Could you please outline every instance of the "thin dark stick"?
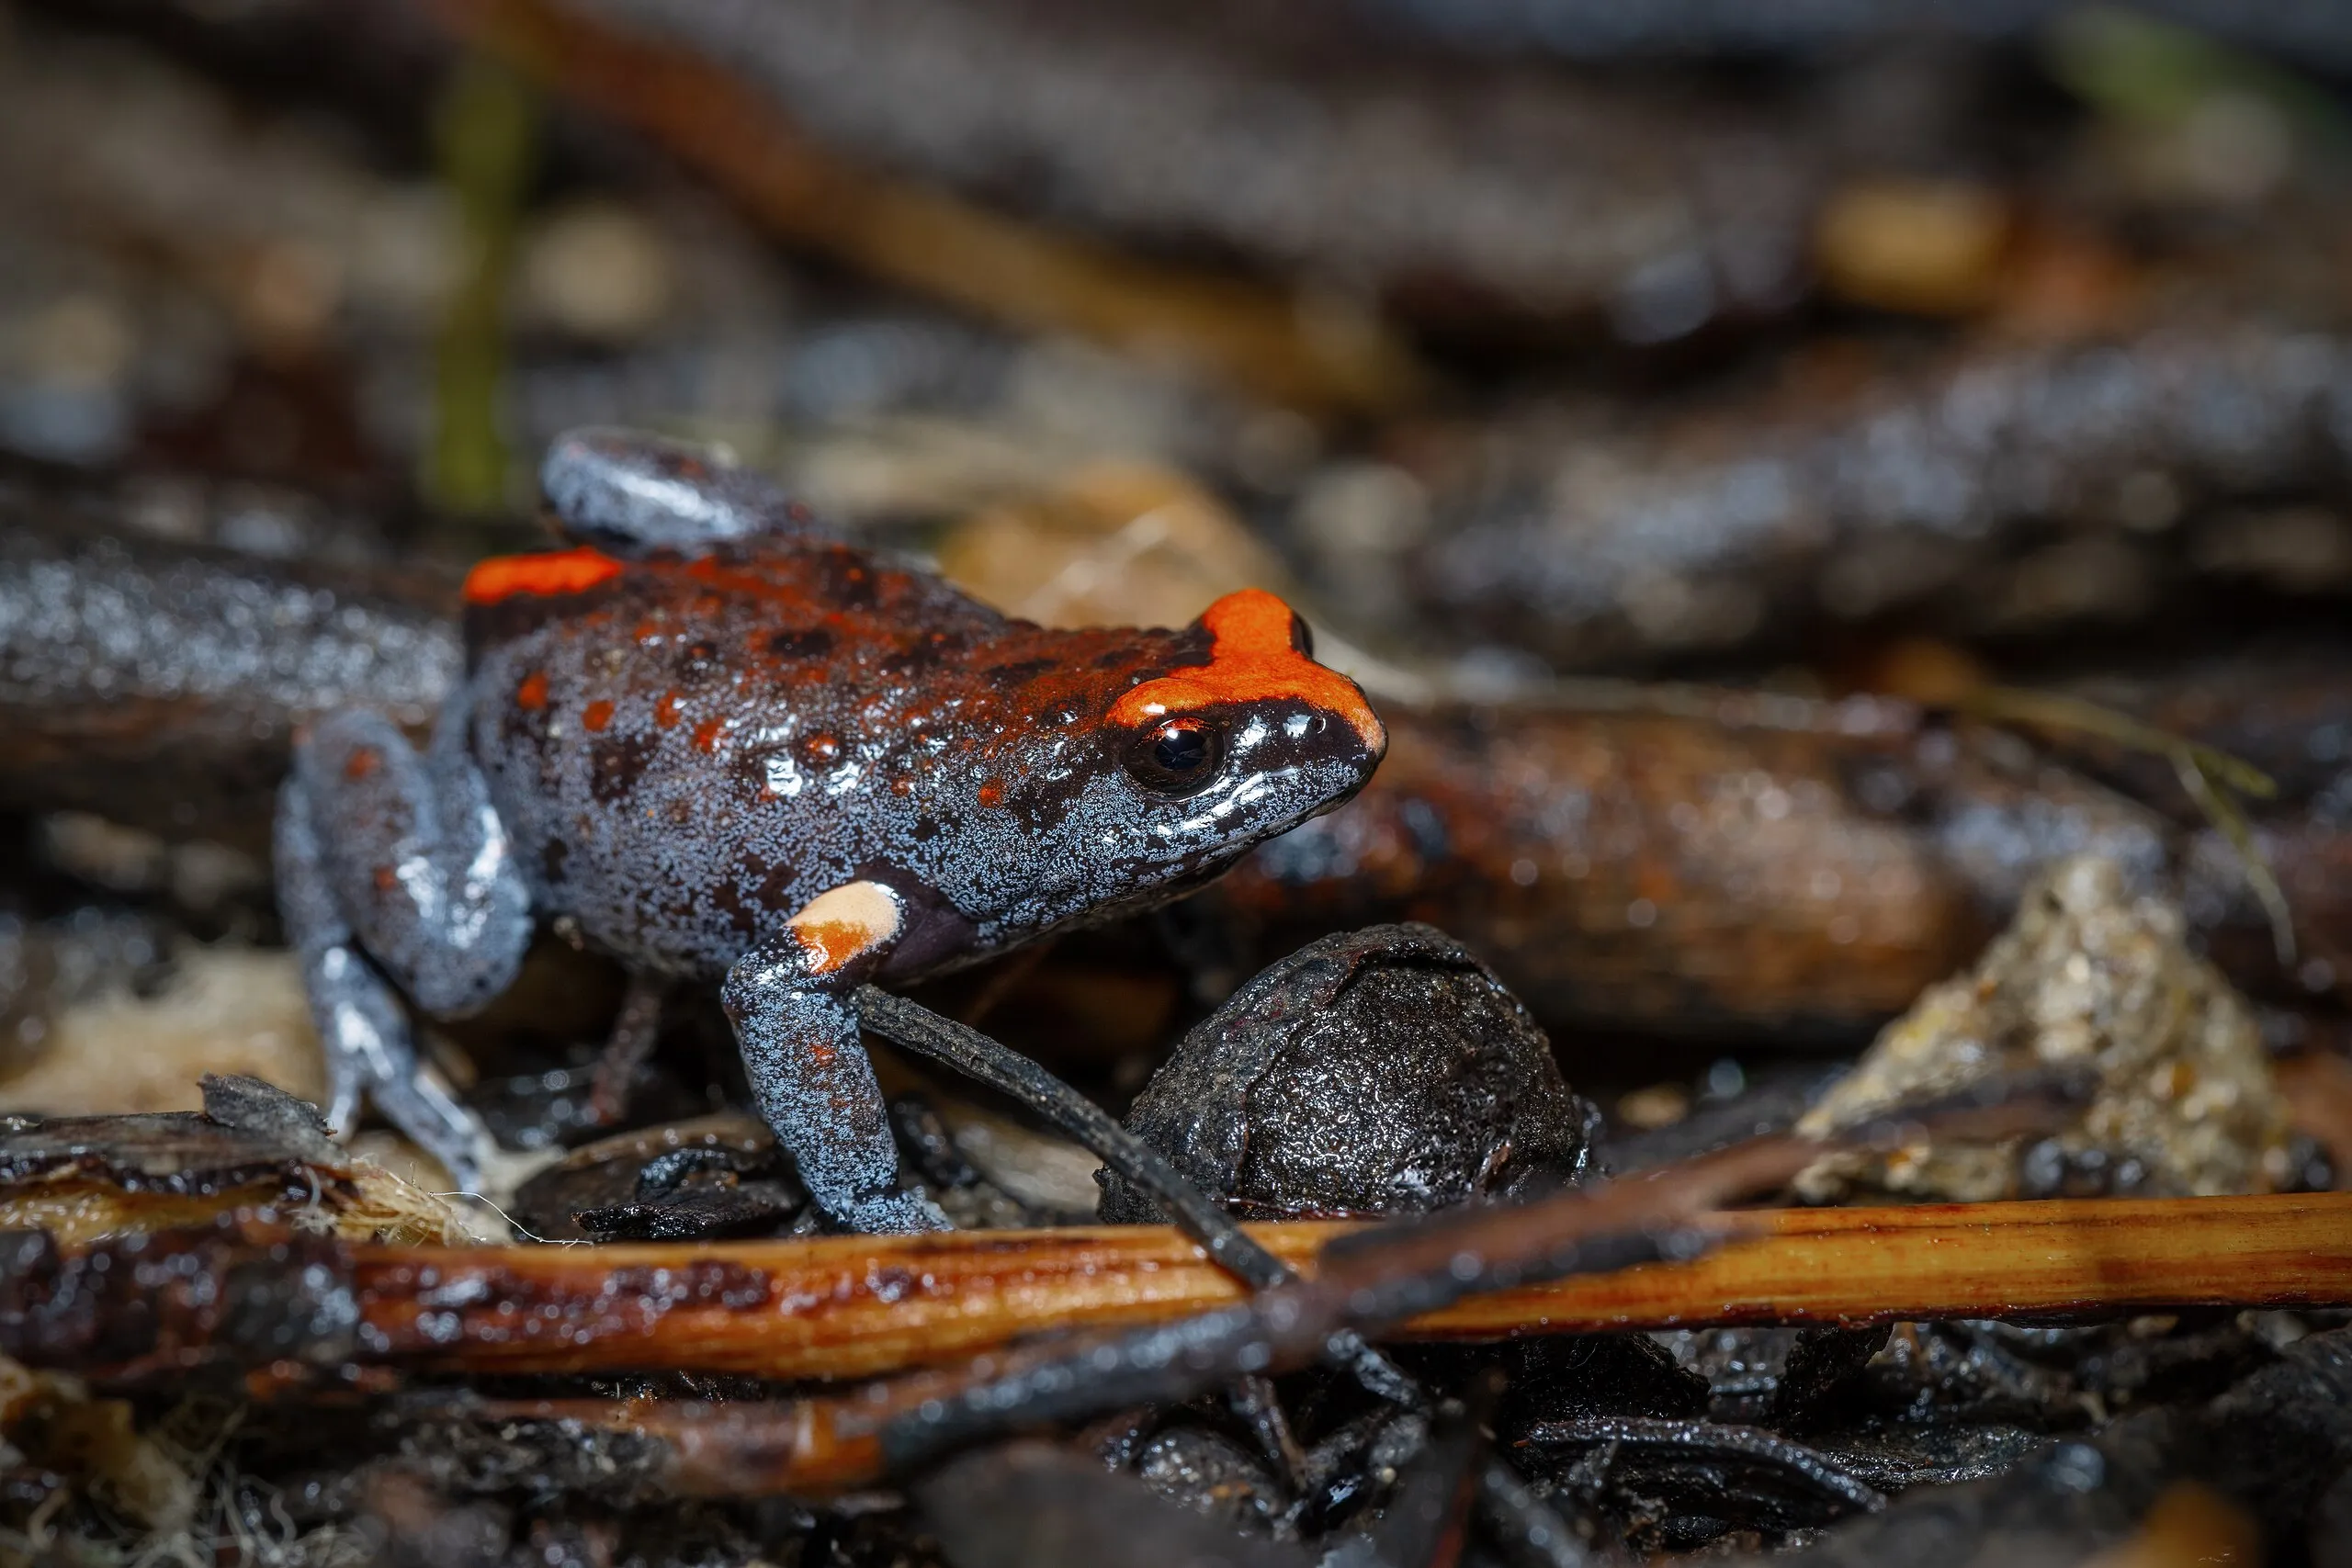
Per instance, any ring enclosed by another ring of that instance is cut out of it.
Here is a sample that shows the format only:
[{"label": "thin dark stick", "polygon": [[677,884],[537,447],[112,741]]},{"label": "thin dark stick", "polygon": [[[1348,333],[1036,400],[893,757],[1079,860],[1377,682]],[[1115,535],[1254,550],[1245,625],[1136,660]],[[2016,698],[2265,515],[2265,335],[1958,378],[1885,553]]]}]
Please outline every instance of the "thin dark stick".
[{"label": "thin dark stick", "polygon": [[1240,1376],[1227,1384],[1226,1394],[1229,1409],[1250,1430],[1263,1455],[1277,1468],[1285,1485],[1295,1493],[1300,1488],[1306,1470],[1306,1459],[1282,1405],[1272,1380],[1261,1372]]},{"label": "thin dark stick", "polygon": [[[1162,1155],[1089,1100],[1037,1064],[977,1030],[870,985],[856,994],[862,1025],[895,1044],[950,1066],[1009,1095],[1033,1110],[1157,1200],[1177,1228],[1205,1249],[1213,1259],[1256,1291],[1295,1281],[1296,1272],[1265,1248]],[[1422,1401],[1419,1384],[1350,1329],[1332,1337],[1332,1358],[1351,1366],[1367,1389],[1395,1403],[1415,1406]]]},{"label": "thin dark stick", "polygon": [[608,1039],[594,1068],[589,1104],[592,1121],[603,1126],[617,1123],[626,1114],[638,1072],[658,1041],[671,983],[667,978],[646,972],[632,972]]},{"label": "thin dark stick", "polygon": [[1491,1540],[1515,1568],[1592,1568],[1595,1560],[1567,1521],[1529,1486],[1509,1464],[1498,1459],[1488,1459],[1480,1475],[1480,1509]]},{"label": "thin dark stick", "polygon": [[1157,1150],[1043,1066],[977,1030],[870,985],[858,990],[857,1002],[862,1025],[894,1044],[951,1066],[976,1080],[1014,1097],[1159,1201],[1173,1224],[1243,1282],[1261,1290],[1295,1279],[1295,1271],[1250,1236],[1238,1224]]}]

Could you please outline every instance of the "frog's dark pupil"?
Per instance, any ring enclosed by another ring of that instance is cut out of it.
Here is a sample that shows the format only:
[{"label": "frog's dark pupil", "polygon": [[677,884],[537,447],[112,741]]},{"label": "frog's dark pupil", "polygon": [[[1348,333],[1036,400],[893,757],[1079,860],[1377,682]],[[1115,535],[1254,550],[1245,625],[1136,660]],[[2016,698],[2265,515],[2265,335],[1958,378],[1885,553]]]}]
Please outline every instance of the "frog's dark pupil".
[{"label": "frog's dark pupil", "polygon": [[1174,796],[1187,795],[1206,785],[1216,775],[1222,755],[1221,736],[1214,725],[1185,719],[1170,721],[1138,738],[1125,762],[1130,775],[1146,788]]},{"label": "frog's dark pupil", "polygon": [[1154,743],[1153,757],[1156,763],[1171,774],[1187,774],[1204,765],[1209,758],[1210,749],[1204,731],[1187,726],[1170,728],[1162,731]]}]

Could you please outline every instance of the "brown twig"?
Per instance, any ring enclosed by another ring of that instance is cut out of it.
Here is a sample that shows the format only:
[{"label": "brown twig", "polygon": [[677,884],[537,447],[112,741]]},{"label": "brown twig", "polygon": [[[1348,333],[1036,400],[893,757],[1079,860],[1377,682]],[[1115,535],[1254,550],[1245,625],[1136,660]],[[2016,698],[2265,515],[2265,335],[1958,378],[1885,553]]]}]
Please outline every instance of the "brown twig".
[{"label": "brown twig", "polygon": [[[230,1360],[300,1383],[303,1365],[345,1382],[369,1365],[482,1373],[653,1369],[842,1379],[974,1358],[835,1398],[722,1405],[523,1402],[473,1406],[498,1418],[576,1419],[661,1437],[671,1484],[704,1492],[805,1491],[855,1484],[1006,1424],[1076,1419],[1113,1405],[1181,1398],[1236,1375],[1306,1364],[1342,1332],[1467,1337],[1730,1323],[1861,1323],[1895,1318],[2352,1303],[2352,1195],[2017,1203],[1867,1210],[1725,1212],[1722,1206],[1781,1186],[1820,1146],[1781,1136],[1523,1207],[1466,1210],[1398,1225],[1290,1224],[1258,1227],[1258,1238],[1300,1276],[1253,1295],[1170,1228],[1127,1227],[681,1247],[439,1248],[359,1247],[322,1238],[214,1233],[127,1236],[73,1251],[19,1235],[0,1259],[0,1351],[32,1364],[136,1377]],[[1935,1115],[1955,1135],[2040,1111],[2022,1100]]]},{"label": "brown twig", "polygon": [[1499,1212],[1464,1211],[1328,1237],[1312,1273],[1162,1324],[1077,1335],[975,1359],[954,1371],[922,1372],[845,1397],[713,1404],[644,1400],[622,1408],[590,1401],[480,1402],[475,1413],[493,1420],[565,1420],[653,1436],[663,1442],[665,1483],[680,1491],[718,1495],[805,1493],[861,1484],[1005,1427],[1075,1419],[1133,1404],[1174,1402],[1239,1375],[1295,1369],[1324,1354],[1336,1337],[1388,1329],[1413,1314],[1526,1280],[1599,1273],[1660,1258],[1692,1256],[1738,1229],[1738,1220],[1702,1213],[1708,1207],[1786,1182],[1818,1145],[1792,1138],[1762,1138],[1642,1177]]},{"label": "brown twig", "polygon": [[[1594,1273],[1467,1300],[1405,1325],[1408,1333],[1468,1337],[1737,1322],[1864,1322],[1883,1318],[2211,1304],[2312,1304],[2352,1301],[2352,1198],[2333,1194],[2279,1198],[2022,1203],[1872,1211],[1781,1211],[1701,1220],[1684,1236],[1731,1220],[1762,1234],[1694,1262]],[[499,1401],[474,1407],[482,1418],[572,1421],[664,1440],[669,1484],[697,1493],[817,1492],[860,1484],[1005,1423],[1057,1420],[1134,1398],[1138,1359],[1154,1361],[1155,1393],[1168,1397],[1224,1376],[1245,1347],[1278,1367],[1302,1359],[1317,1332],[1343,1316],[1376,1327],[1383,1303],[1363,1297],[1405,1259],[1395,1247],[1357,1247],[1358,1260],[1330,1254],[1320,1275],[1242,1302],[1227,1275],[1169,1252],[1129,1254],[1112,1277],[1199,1286],[1185,1296],[1197,1314],[1163,1331],[1156,1358],[1134,1357],[1153,1331],[1082,1336],[1075,1342],[982,1359],[960,1371],[922,1373],[839,1397],[714,1405],[673,1402]],[[1268,1226],[1275,1248],[1305,1258],[1316,1240],[1363,1239],[1361,1226]],[[1593,1209],[1581,1214],[1587,1245],[1627,1238],[1622,1221],[1643,1205],[1626,1182],[1615,1218]],[[1065,1323],[1117,1322],[1124,1302]],[[1026,1239],[1016,1250],[1024,1267],[1038,1260]],[[1098,1357],[1114,1346],[1130,1353],[1118,1362]]]},{"label": "brown twig", "polygon": [[[1169,1227],[1100,1227],[924,1237],[587,1248],[361,1249],[355,1269],[366,1319],[395,1358],[433,1357],[474,1371],[582,1371],[658,1367],[791,1378],[866,1376],[955,1360],[1031,1333],[1156,1322],[1244,1300],[1243,1288]],[[2286,1306],[2352,1303],[2352,1193],[2227,1199],[2083,1201],[1870,1209],[1761,1211],[1741,1216],[1756,1238],[1694,1262],[1526,1286],[1463,1302],[1409,1323],[1408,1334],[1453,1337],[1747,1323],[1847,1323],[2060,1311],[2116,1312],[2188,1305]],[[1326,1244],[1363,1232],[1357,1224],[1296,1224],[1251,1227],[1273,1254],[1308,1270]]]}]

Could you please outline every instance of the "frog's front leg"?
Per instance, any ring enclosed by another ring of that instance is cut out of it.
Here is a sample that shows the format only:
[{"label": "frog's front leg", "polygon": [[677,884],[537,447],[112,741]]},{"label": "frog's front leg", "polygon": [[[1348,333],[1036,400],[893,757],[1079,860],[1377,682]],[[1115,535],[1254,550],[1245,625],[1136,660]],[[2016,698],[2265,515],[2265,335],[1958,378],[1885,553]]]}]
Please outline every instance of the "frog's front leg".
[{"label": "frog's front leg", "polygon": [[301,964],[311,1013],[325,1049],[330,1089],[329,1122],[339,1134],[350,1131],[364,1095],[444,1165],[461,1187],[472,1188],[493,1145],[478,1119],[422,1072],[395,984],[431,1015],[457,1016],[481,1007],[511,984],[531,934],[529,898],[482,777],[465,748],[462,711],[454,705],[422,757],[384,716],[356,710],[330,716],[300,740],[280,796],[274,845],[279,907]]},{"label": "frog's front leg", "polygon": [[905,1233],[948,1228],[943,1215],[924,1200],[897,1190],[898,1152],[873,1066],[862,1044],[854,991],[876,968],[903,929],[907,911],[898,892],[869,879],[834,886],[805,906],[775,934],[743,955],[730,969],[721,992],[761,1113],[797,1163],[802,1182],[827,1214],[860,1231]]}]

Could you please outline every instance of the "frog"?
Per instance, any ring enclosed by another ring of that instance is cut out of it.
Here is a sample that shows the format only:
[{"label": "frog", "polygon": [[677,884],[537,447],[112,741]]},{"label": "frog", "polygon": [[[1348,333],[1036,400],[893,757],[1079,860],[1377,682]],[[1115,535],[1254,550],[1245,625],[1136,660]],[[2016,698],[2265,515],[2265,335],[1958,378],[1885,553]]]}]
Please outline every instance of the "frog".
[{"label": "frog", "polygon": [[502,1150],[420,1057],[409,1010],[436,1020],[479,1012],[513,984],[534,935],[547,928],[618,962],[631,987],[619,1027],[641,1032],[674,987],[717,986],[755,1104],[824,1217],[848,1230],[900,1234],[943,1227],[936,1205],[901,1184],[887,1105],[860,1034],[859,988],[901,987],[1063,931],[1153,908],[1206,885],[1253,847],[1352,798],[1385,755],[1387,732],[1358,683],[1316,660],[1307,623],[1279,596],[1251,588],[1224,595],[1184,628],[1049,628],[999,614],[910,558],[846,538],[766,476],[717,450],[644,433],[598,427],[556,438],[540,469],[550,547],[479,561],[463,581],[464,672],[422,738],[364,705],[326,713],[299,733],[273,820],[277,896],[327,1061],[329,1126],[346,1134],[371,1103],[469,1189]]}]

